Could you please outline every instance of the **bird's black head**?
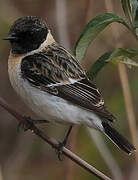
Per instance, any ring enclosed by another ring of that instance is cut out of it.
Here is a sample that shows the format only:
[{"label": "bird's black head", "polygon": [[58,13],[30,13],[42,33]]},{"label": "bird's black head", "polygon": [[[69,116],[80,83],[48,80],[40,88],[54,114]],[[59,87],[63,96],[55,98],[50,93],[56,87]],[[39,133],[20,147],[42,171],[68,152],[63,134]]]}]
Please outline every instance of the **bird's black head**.
[{"label": "bird's black head", "polygon": [[5,40],[9,40],[11,44],[12,48],[12,53],[17,54],[23,54],[29,52],[38,48],[44,42],[46,38],[48,33],[48,29],[44,20],[43,21],[40,17],[32,16],[24,16],[26,17],[22,17],[16,20],[13,25],[12,25],[10,30],[8,36],[3,39]]}]

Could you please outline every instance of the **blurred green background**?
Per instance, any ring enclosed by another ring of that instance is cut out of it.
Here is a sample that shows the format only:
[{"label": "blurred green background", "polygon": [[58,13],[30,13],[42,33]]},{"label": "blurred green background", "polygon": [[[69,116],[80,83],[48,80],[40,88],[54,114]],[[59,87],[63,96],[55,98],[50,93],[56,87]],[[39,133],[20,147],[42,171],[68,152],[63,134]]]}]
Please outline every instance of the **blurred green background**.
[{"label": "blurred green background", "polygon": [[[0,3],[0,96],[2,97],[17,110],[24,115],[29,115],[36,119],[37,119],[36,115],[27,108],[21,101],[13,90],[8,79],[7,66],[7,61],[10,49],[10,44],[1,39],[6,36],[13,21],[22,16],[29,15],[35,15],[40,16],[46,20],[57,42],[73,52],[75,44],[80,33],[86,24],[96,15],[107,11],[105,5],[105,1],[83,0],[11,0],[1,0]],[[51,180],[55,179],[66,180],[96,180],[97,178],[76,165],[66,158],[64,156],[64,161],[60,162],[57,157],[54,150],[40,139],[28,131],[25,133],[21,131],[17,133],[17,121],[0,106],[0,180],[38,180]],[[135,180],[138,178],[136,173],[137,171],[133,155],[129,157],[116,147],[104,136],[102,136],[102,142],[105,142],[104,146],[99,149],[107,154],[101,154],[87,128],[83,126],[79,127],[75,127],[70,138],[68,147],[78,154],[78,155],[104,173],[119,180]],[[129,129],[122,90],[117,66],[110,64],[103,69],[98,75],[95,81],[101,92],[109,109],[116,116],[118,120],[115,124],[116,128],[131,141]],[[91,44],[85,57],[82,63],[86,71],[96,59],[105,52],[115,48],[115,42],[110,27],[109,27],[100,34],[96,40]],[[130,68],[132,69],[127,69],[134,108],[136,118],[138,118],[138,113],[137,109],[138,105],[138,85],[137,80],[138,72],[138,68]],[[127,29],[117,23],[120,37],[118,41],[122,42],[125,48],[133,48],[137,49],[137,45],[134,38]],[[45,133],[59,140],[63,139],[67,127],[60,125],[51,125],[47,124],[40,127]],[[123,13],[120,1],[112,1],[115,13],[123,17]],[[93,129],[93,136],[96,136],[99,143],[101,145],[99,136],[98,136]],[[108,164],[104,158],[107,158]]]}]

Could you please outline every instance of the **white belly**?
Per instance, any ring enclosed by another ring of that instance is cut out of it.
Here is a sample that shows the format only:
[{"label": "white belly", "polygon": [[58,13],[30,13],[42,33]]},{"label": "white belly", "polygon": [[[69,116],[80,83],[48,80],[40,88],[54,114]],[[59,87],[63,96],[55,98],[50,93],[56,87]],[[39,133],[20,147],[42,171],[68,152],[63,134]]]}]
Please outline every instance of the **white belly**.
[{"label": "white belly", "polygon": [[66,123],[73,124],[85,124],[90,127],[101,129],[102,128],[101,121],[98,116],[94,113],[86,110],[76,105],[74,105],[63,99],[59,97],[50,94],[34,87],[30,85],[28,81],[21,78],[20,72],[20,68],[18,68],[19,72],[12,72],[14,73],[9,72],[9,75],[11,83],[13,87],[17,93],[27,105],[28,106],[39,116],[43,119],[45,119],[52,122]]}]

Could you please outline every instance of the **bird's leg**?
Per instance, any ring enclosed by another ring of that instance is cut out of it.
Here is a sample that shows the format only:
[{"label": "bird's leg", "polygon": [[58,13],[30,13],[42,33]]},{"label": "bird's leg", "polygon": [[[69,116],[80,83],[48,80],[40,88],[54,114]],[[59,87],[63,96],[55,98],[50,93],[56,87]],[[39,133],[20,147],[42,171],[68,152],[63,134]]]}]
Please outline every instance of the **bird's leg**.
[{"label": "bird's leg", "polygon": [[63,141],[58,143],[60,144],[59,145],[57,151],[58,158],[61,162],[62,158],[61,159],[63,148],[66,144],[69,136],[71,132],[73,126],[71,125],[68,130],[66,135]]},{"label": "bird's leg", "polygon": [[26,131],[31,128],[32,124],[33,125],[44,123],[48,123],[50,121],[46,120],[34,120],[29,116],[24,116],[24,118],[27,123],[20,122],[17,127],[18,132],[20,128],[21,130],[21,128],[25,131]]}]

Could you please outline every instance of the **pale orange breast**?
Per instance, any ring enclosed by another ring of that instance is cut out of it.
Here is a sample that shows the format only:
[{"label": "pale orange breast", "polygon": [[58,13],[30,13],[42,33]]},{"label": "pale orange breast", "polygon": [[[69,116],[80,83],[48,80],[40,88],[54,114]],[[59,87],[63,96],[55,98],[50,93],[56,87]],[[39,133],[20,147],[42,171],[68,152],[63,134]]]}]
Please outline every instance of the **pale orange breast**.
[{"label": "pale orange breast", "polygon": [[8,61],[8,69],[12,71],[16,70],[20,62],[23,57],[23,55],[14,55],[10,53]]},{"label": "pale orange breast", "polygon": [[8,61],[8,68],[9,78],[11,83],[14,88],[18,86],[19,86],[18,81],[20,69],[20,66],[19,66],[23,57],[23,55],[14,55],[11,53],[10,53]]}]

